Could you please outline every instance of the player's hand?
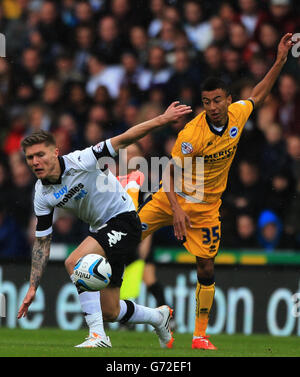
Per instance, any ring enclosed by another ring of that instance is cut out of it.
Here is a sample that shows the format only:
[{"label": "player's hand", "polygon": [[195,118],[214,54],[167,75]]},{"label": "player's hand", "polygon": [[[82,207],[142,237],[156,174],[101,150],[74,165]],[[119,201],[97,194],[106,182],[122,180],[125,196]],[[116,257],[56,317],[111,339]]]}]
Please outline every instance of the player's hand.
[{"label": "player's hand", "polygon": [[162,119],[162,123],[165,124],[175,122],[181,118],[183,116],[192,112],[191,106],[189,106],[182,104],[178,104],[180,103],[179,101],[175,101],[170,105],[161,117]]},{"label": "player's hand", "polygon": [[23,317],[26,317],[29,307],[35,298],[36,290],[34,287],[30,287],[26,295],[20,308],[18,312],[17,318],[19,319]]},{"label": "player's hand", "polygon": [[174,234],[177,239],[181,241],[186,237],[186,228],[187,226],[192,227],[190,219],[188,215],[184,212],[180,206],[178,206],[173,212],[173,220]]},{"label": "player's hand", "polygon": [[281,39],[278,46],[277,53],[277,60],[281,62],[286,62],[288,53],[291,48],[296,42],[297,41],[293,41],[292,38],[293,34],[291,33],[286,33]]}]

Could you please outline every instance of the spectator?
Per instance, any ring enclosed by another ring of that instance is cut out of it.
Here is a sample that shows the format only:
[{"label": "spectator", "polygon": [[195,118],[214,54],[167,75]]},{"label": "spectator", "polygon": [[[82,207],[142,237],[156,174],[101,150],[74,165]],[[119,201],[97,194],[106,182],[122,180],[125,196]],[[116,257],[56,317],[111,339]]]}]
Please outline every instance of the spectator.
[{"label": "spectator", "polygon": [[59,54],[56,58],[55,63],[56,72],[55,73],[56,78],[63,84],[66,84],[67,82],[78,81],[83,80],[83,74],[75,69],[74,58],[73,54],[70,52],[65,50],[64,52]]},{"label": "spectator", "polygon": [[293,248],[294,244],[293,240],[289,240],[287,236],[284,231],[282,222],[278,216],[274,212],[267,210],[261,211],[258,221],[258,241],[261,247],[268,253],[272,252],[278,249],[282,249]]},{"label": "spectator", "polygon": [[10,203],[11,196],[10,195],[12,189],[12,185],[11,180],[9,168],[5,162],[4,161],[4,156],[1,156],[0,169],[0,194],[2,203],[8,205],[8,203]]},{"label": "spectator", "polygon": [[300,106],[299,87],[295,78],[289,74],[282,74],[279,80],[279,85],[278,89],[279,93],[279,103],[276,111],[275,120],[281,124],[285,135],[290,134],[296,134],[300,135]]},{"label": "spectator", "polygon": [[57,124],[57,128],[68,135],[68,139],[70,144],[69,147],[73,150],[80,149],[81,144],[80,139],[81,141],[80,133],[78,130],[78,126],[72,114],[64,112],[58,117]]},{"label": "spectator", "polygon": [[205,21],[201,4],[194,0],[189,0],[184,3],[184,11],[185,23],[184,27],[188,37],[191,42],[197,50],[202,51],[212,42],[213,36],[211,25],[208,21]]},{"label": "spectator", "polygon": [[103,58],[108,65],[115,65],[120,63],[121,52],[122,53],[124,49],[128,48],[128,42],[120,32],[119,27],[116,20],[113,16],[108,15],[99,20],[97,35],[98,33],[98,41],[96,44],[96,48],[97,54]]},{"label": "spectator", "polygon": [[241,23],[231,23],[229,30],[229,43],[232,48],[240,52],[243,63],[248,63],[253,55],[255,53],[259,51],[259,45],[251,40],[248,34],[245,26]]},{"label": "spectator", "polygon": [[144,24],[144,12],[139,12],[139,7],[132,8],[132,1],[128,0],[110,0],[110,9],[111,13],[115,20],[120,30],[120,34],[128,38],[129,29],[136,20],[137,15],[141,24]]},{"label": "spectator", "polygon": [[20,65],[17,70],[14,79],[16,83],[22,82],[23,83],[27,83],[35,89],[35,90],[40,91],[44,85],[47,75],[49,75],[49,70],[43,65],[42,60],[40,53],[37,49],[31,47],[27,47],[29,48],[24,49],[22,54],[21,59]]},{"label": "spectator", "polygon": [[270,179],[276,172],[284,170],[288,170],[289,160],[288,155],[286,149],[286,143],[283,137],[282,129],[280,125],[276,123],[272,123],[266,127],[264,132],[265,140],[262,147],[261,158],[260,164],[263,172],[264,170],[264,181]]},{"label": "spectator", "polygon": [[75,42],[73,50],[74,56],[74,68],[83,74],[87,74],[87,65],[88,59],[93,50],[95,41],[93,28],[89,25],[79,25],[75,31]]},{"label": "spectator", "polygon": [[98,144],[99,142],[100,141],[104,139],[104,131],[102,126],[98,123],[94,121],[91,121],[86,124],[84,131],[84,147],[89,147],[89,146]]},{"label": "spectator", "polygon": [[42,130],[41,129],[46,131],[50,130],[51,126],[52,120],[51,116],[48,110],[42,105],[38,104],[35,104],[28,108],[27,113],[28,120],[27,123],[27,129],[26,133],[31,133],[38,130]]},{"label": "spectator", "polygon": [[139,90],[139,81],[144,72],[143,67],[139,63],[137,55],[134,51],[128,50],[123,53],[121,57],[121,62],[123,70],[123,76],[121,80],[121,85],[124,86],[129,87],[133,94],[136,98],[140,95]]},{"label": "spectator", "polygon": [[165,19],[162,22],[161,29],[156,38],[158,45],[162,47],[166,52],[168,52],[172,51],[175,47],[175,45],[178,33],[178,29],[176,27],[172,22]]},{"label": "spectator", "polygon": [[12,174],[12,181],[13,187],[10,194],[11,198],[10,209],[8,214],[13,217],[24,232],[28,229],[29,222],[32,211],[32,201],[33,187],[34,185],[32,176],[27,166],[24,162],[12,164],[11,166]]},{"label": "spectator", "polygon": [[130,29],[129,38],[131,48],[133,48],[138,57],[139,61],[141,65],[145,65],[147,61],[148,55],[148,39],[146,31],[142,26],[134,26]]},{"label": "spectator", "polygon": [[25,133],[26,127],[25,117],[20,115],[16,115],[11,119],[9,131],[4,140],[3,147],[3,151],[8,155],[9,155],[16,152],[20,150],[20,143]]},{"label": "spectator", "polygon": [[88,61],[88,69],[89,77],[87,83],[86,90],[89,96],[91,97],[95,94],[97,87],[101,85],[105,86],[108,90],[110,95],[115,100],[118,96],[123,73],[121,66],[108,66],[102,57],[97,56],[99,55],[91,55]]},{"label": "spectator", "polygon": [[230,85],[236,82],[240,77],[244,78],[248,76],[249,78],[249,73],[247,69],[243,64],[242,56],[241,55],[237,50],[230,48],[229,48],[224,51],[223,58],[223,63],[225,70],[222,76],[223,80],[229,84]]},{"label": "spectator", "polygon": [[212,32],[212,43],[218,45],[219,47],[223,47],[224,45],[228,44],[228,32],[226,23],[224,19],[223,19],[219,16],[215,16],[210,19],[210,21]]},{"label": "spectator", "polygon": [[168,82],[167,87],[167,91],[168,95],[167,102],[175,101],[178,95],[183,88],[188,86],[194,88],[195,92],[195,98],[199,97],[199,92],[197,90],[202,79],[199,69],[193,64],[189,56],[187,51],[183,50],[175,51],[175,61],[173,67],[173,72]]},{"label": "spectator", "polygon": [[63,96],[62,89],[62,84],[60,80],[58,79],[48,79],[45,83],[42,93],[42,105],[46,108],[53,114],[54,114],[58,116],[63,109],[64,101],[63,103],[62,94]]},{"label": "spectator", "polygon": [[25,258],[29,258],[30,253],[29,246],[28,242],[24,234],[18,225],[13,218],[7,215],[4,204],[1,201],[0,206],[0,258],[16,259]]},{"label": "spectator", "polygon": [[[28,8],[28,1],[18,1],[15,8],[17,11],[15,17],[11,18],[9,21],[4,19],[0,21],[3,26],[3,20],[5,27],[2,31],[10,42],[6,47],[7,51],[7,55],[12,56],[17,56],[22,50],[27,41],[30,30],[28,23],[28,14],[30,11]],[[10,8],[11,9],[14,7],[10,4],[6,9]]]},{"label": "spectator", "polygon": [[265,59],[264,55],[259,52],[253,54],[249,61],[248,65],[250,73],[250,76],[255,83],[257,83],[262,80],[265,75],[266,74],[269,67],[269,62]]},{"label": "spectator", "polygon": [[164,15],[165,5],[165,1],[163,0],[151,0],[150,3],[150,11],[152,14],[152,20],[149,25],[148,30],[148,35],[152,38],[156,37],[160,31],[161,30],[162,20]]},{"label": "spectator", "polygon": [[232,183],[226,194],[226,201],[235,212],[242,211],[247,211],[251,210],[254,215],[257,215],[258,212],[262,207],[265,195],[264,192],[264,186],[261,180],[260,173],[259,169],[257,164],[250,161],[240,161],[238,164],[238,177],[236,181]]},{"label": "spectator", "polygon": [[264,56],[267,60],[270,65],[272,64],[276,57],[276,47],[279,41],[280,37],[279,33],[275,27],[271,24],[269,23],[264,23],[260,26],[259,35],[259,42],[261,51]]},{"label": "spectator", "polygon": [[224,21],[227,25],[231,24],[231,23],[236,21],[237,17],[237,13],[236,13],[235,9],[230,1],[225,1],[221,3],[218,14]]},{"label": "spectator", "polygon": [[69,30],[67,26],[63,23],[58,12],[57,3],[50,0],[46,0],[42,2],[39,14],[39,21],[37,25],[37,29],[41,34],[42,38],[47,42],[48,50],[50,51],[51,55],[55,56],[56,52],[63,47],[67,47],[70,41],[69,38]]},{"label": "spectator", "polygon": [[85,1],[85,0],[81,1],[81,0],[80,1],[76,1],[74,5],[74,10],[75,22],[79,25],[89,25],[90,27],[94,27],[95,25],[94,13],[93,12],[92,7],[89,1]]},{"label": "spectator", "polygon": [[160,84],[166,84],[170,78],[172,73],[172,69],[168,65],[166,61],[166,57],[165,52],[161,47],[156,46],[152,46],[149,51],[148,64],[147,68],[141,75],[139,79],[139,88],[144,91],[149,90],[152,86]]},{"label": "spectator", "polygon": [[204,54],[204,66],[203,70],[205,74],[203,75],[207,77],[215,76],[220,77],[224,71],[223,58],[222,50],[218,45],[214,44],[212,44],[205,49]]},{"label": "spectator", "polygon": [[300,136],[298,135],[291,135],[287,137],[287,151],[290,158],[290,169],[292,170],[293,176],[295,180],[299,181],[300,173]]},{"label": "spectator", "polygon": [[283,222],[285,219],[285,214],[286,208],[288,208],[295,191],[294,180],[291,174],[288,169],[286,169],[277,172],[273,175],[271,181],[267,187],[264,205],[278,215]]},{"label": "spectator", "polygon": [[80,82],[73,82],[67,84],[65,88],[67,96],[66,101],[66,110],[72,114],[77,122],[79,126],[79,133],[87,119],[89,107],[92,101],[87,95],[84,84]]},{"label": "spectator", "polygon": [[255,249],[259,248],[259,244],[258,244],[256,232],[256,223],[255,218],[251,215],[247,213],[242,213],[237,215],[236,220],[236,236],[233,242],[234,247],[241,249]]},{"label": "spectator", "polygon": [[256,32],[258,33],[261,26],[264,22],[268,22],[274,25],[278,31],[284,34],[289,32],[294,33],[298,30],[299,22],[299,17],[297,17],[297,12],[294,11],[292,7],[292,0],[271,0],[268,2],[269,8],[268,10],[260,20],[257,26]]},{"label": "spectator", "polygon": [[165,7],[163,15],[164,20],[168,21],[169,22],[174,25],[177,29],[181,27],[181,18],[180,9],[176,6],[169,5]]},{"label": "spectator", "polygon": [[248,36],[251,37],[254,35],[256,28],[257,28],[260,21],[264,15],[264,13],[259,9],[257,0],[239,0],[238,2],[239,8],[239,12],[237,17],[240,22],[244,25],[247,31]]},{"label": "spectator", "polygon": [[289,199],[291,199],[289,204],[285,209],[285,230],[289,237],[294,239],[296,248],[299,249],[300,247],[300,224],[299,220],[300,202],[300,180],[298,176],[298,179],[296,183],[296,189],[294,195]]}]

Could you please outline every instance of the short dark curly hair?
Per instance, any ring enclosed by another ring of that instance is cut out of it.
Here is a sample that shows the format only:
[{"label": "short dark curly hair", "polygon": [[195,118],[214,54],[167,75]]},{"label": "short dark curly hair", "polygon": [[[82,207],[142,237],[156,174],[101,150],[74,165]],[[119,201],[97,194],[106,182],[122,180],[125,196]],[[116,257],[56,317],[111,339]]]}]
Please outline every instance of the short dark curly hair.
[{"label": "short dark curly hair", "polygon": [[203,83],[201,87],[201,93],[204,91],[212,91],[218,89],[222,89],[226,94],[228,97],[230,94],[230,89],[228,85],[221,79],[217,77],[208,77]]}]

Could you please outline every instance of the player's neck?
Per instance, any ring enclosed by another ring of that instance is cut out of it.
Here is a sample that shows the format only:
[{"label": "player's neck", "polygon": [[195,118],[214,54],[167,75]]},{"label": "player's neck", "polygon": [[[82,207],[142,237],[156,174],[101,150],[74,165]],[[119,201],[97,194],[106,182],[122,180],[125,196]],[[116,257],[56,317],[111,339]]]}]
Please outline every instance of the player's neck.
[{"label": "player's neck", "polygon": [[46,178],[49,182],[53,183],[58,181],[60,177],[62,172],[61,167],[59,160],[59,158],[57,158],[55,164],[53,168],[50,172],[48,176]]},{"label": "player's neck", "polygon": [[210,125],[216,128],[222,128],[226,126],[228,122],[228,116],[225,117],[219,121],[217,122],[213,122],[208,116],[207,118],[209,121]]}]

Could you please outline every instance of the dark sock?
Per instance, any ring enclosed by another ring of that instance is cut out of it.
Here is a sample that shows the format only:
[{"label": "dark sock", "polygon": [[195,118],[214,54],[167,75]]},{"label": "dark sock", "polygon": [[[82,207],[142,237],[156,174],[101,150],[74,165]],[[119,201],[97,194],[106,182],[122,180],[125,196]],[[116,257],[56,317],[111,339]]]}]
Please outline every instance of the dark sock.
[{"label": "dark sock", "polygon": [[165,301],[164,291],[162,286],[158,281],[156,282],[150,286],[147,287],[148,291],[153,295],[157,302],[157,306],[167,305],[166,304],[166,299]]}]

